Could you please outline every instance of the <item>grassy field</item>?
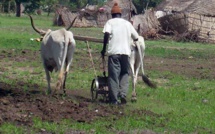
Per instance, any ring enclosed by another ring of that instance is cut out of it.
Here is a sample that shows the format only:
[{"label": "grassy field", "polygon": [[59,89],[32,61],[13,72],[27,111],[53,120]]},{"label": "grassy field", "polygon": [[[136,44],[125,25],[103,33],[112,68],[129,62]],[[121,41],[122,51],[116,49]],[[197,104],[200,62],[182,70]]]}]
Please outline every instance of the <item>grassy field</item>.
[{"label": "grassy field", "polygon": [[[197,133],[202,134],[215,133],[215,82],[214,78],[215,48],[214,44],[177,42],[170,40],[160,40],[152,41],[146,40],[146,56],[145,67],[147,75],[158,84],[158,89],[151,89],[139,80],[137,87],[138,100],[135,104],[129,101],[127,106],[122,108],[126,116],[122,116],[116,119],[112,116],[100,118],[89,123],[82,123],[71,120],[64,119],[60,122],[52,122],[46,121],[36,118],[33,119],[33,125],[29,126],[24,125],[18,125],[12,122],[5,122],[0,125],[0,133],[15,133],[19,134],[26,133],[67,133],[67,130],[74,130],[73,133],[94,133],[98,134],[123,133],[133,133],[137,134],[149,131],[157,133],[173,133],[175,134],[182,133],[186,134],[191,133]],[[40,37],[31,27],[29,18],[26,16],[19,18],[7,15],[0,15],[0,68],[0,83],[5,83],[15,87],[17,86],[17,81],[21,80],[29,86],[24,85],[20,88],[26,91],[31,90],[34,84],[40,85],[37,89],[46,91],[46,81],[40,58],[40,43],[30,39]],[[86,92],[86,96],[90,97],[90,88],[91,82],[95,75],[94,71],[89,58],[85,42],[77,41],[77,47],[73,63],[71,67],[71,72],[68,76],[67,87],[68,89]],[[33,16],[36,26],[43,29],[51,28],[52,29],[58,29],[60,28],[52,25],[53,16]],[[77,35],[83,35],[102,38],[102,29],[96,28],[71,28],[70,30]],[[99,55],[102,48],[102,44],[90,43],[96,66],[97,75],[101,75],[102,72],[99,67],[100,59]],[[58,76],[54,72],[51,77],[55,78]],[[131,98],[131,89],[129,92],[128,99]],[[12,61],[10,57],[14,57]],[[0,90],[3,88],[0,86]]]}]

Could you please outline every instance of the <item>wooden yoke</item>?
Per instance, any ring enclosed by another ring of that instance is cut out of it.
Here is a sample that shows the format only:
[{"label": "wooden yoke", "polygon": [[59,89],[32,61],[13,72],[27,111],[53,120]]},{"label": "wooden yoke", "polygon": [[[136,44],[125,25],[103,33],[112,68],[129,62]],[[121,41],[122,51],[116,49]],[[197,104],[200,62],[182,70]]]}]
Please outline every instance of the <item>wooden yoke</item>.
[{"label": "wooden yoke", "polygon": [[103,39],[90,37],[86,36],[82,36],[74,35],[74,39],[76,40],[83,41],[87,41],[91,42],[102,43],[103,46]]}]

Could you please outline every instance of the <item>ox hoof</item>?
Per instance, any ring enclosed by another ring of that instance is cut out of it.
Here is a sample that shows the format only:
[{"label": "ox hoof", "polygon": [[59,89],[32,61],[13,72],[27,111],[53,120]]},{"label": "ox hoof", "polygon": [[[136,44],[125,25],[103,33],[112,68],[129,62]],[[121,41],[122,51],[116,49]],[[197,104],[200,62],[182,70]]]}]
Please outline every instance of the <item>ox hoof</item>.
[{"label": "ox hoof", "polygon": [[57,91],[56,89],[52,91],[51,94],[51,95],[55,95]]},{"label": "ox hoof", "polygon": [[56,90],[58,90],[62,89],[62,85],[61,82],[58,81],[56,85]]},{"label": "ox hoof", "polygon": [[63,89],[63,96],[66,97],[67,96],[66,91],[67,90]]},{"label": "ox hoof", "polygon": [[136,97],[132,97],[131,102],[137,102],[137,98]]},{"label": "ox hoof", "polygon": [[46,93],[46,95],[49,95],[53,92],[51,90],[47,90]]}]

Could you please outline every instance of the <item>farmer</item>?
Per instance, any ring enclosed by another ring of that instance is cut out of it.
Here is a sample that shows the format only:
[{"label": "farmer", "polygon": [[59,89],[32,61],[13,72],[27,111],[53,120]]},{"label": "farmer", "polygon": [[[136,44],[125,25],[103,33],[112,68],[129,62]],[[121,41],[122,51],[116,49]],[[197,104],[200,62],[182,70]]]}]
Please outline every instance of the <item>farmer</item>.
[{"label": "farmer", "polygon": [[104,35],[104,39],[103,48],[101,52],[102,57],[104,58],[107,44],[108,44],[107,52],[108,56],[108,81],[109,95],[110,103],[115,104],[126,104],[126,96],[128,91],[129,85],[129,75],[130,67],[129,58],[131,53],[131,49],[130,47],[132,38],[134,41],[138,41],[138,34],[130,22],[121,18],[121,10],[117,3],[115,3],[111,10],[112,18],[113,19],[108,20],[105,25],[103,31]]}]

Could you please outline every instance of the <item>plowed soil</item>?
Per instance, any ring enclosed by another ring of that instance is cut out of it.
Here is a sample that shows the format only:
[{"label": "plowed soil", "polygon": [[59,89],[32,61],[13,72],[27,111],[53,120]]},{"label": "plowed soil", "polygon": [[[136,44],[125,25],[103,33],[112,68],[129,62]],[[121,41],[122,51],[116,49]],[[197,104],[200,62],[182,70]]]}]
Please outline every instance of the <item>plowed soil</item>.
[{"label": "plowed soil", "polygon": [[[12,122],[18,125],[31,126],[35,117],[45,121],[59,122],[63,119],[70,119],[74,121],[81,122],[91,122],[97,119],[114,115],[115,118],[119,118],[124,115],[123,108],[124,110],[124,106],[114,107],[102,102],[96,104],[91,101],[91,97],[89,94],[85,94],[82,90],[73,90],[67,91],[67,97],[59,93],[52,95],[46,95],[44,91],[37,90],[38,85],[29,85],[21,81],[18,81],[16,86],[12,86],[6,83],[0,82],[0,124],[7,122]],[[184,75],[188,77],[202,78],[211,79],[215,79],[215,71],[212,70],[215,65],[215,59],[201,60],[193,58],[182,59],[177,60],[169,58],[165,58],[145,57],[145,64],[146,70],[169,71],[178,74]],[[14,59],[11,61],[17,62],[25,60],[30,60],[26,56],[27,49],[26,51],[19,52],[22,54],[14,55],[9,52],[2,51],[0,55],[0,62],[5,58]],[[1,62],[0,72],[0,77],[3,72],[7,71],[7,69]],[[149,111],[141,111],[147,114],[153,116],[159,116]],[[24,91],[22,87],[25,85],[33,90]],[[33,53],[32,55],[28,57],[32,60],[35,57]],[[36,52],[37,56],[40,52]]]}]

